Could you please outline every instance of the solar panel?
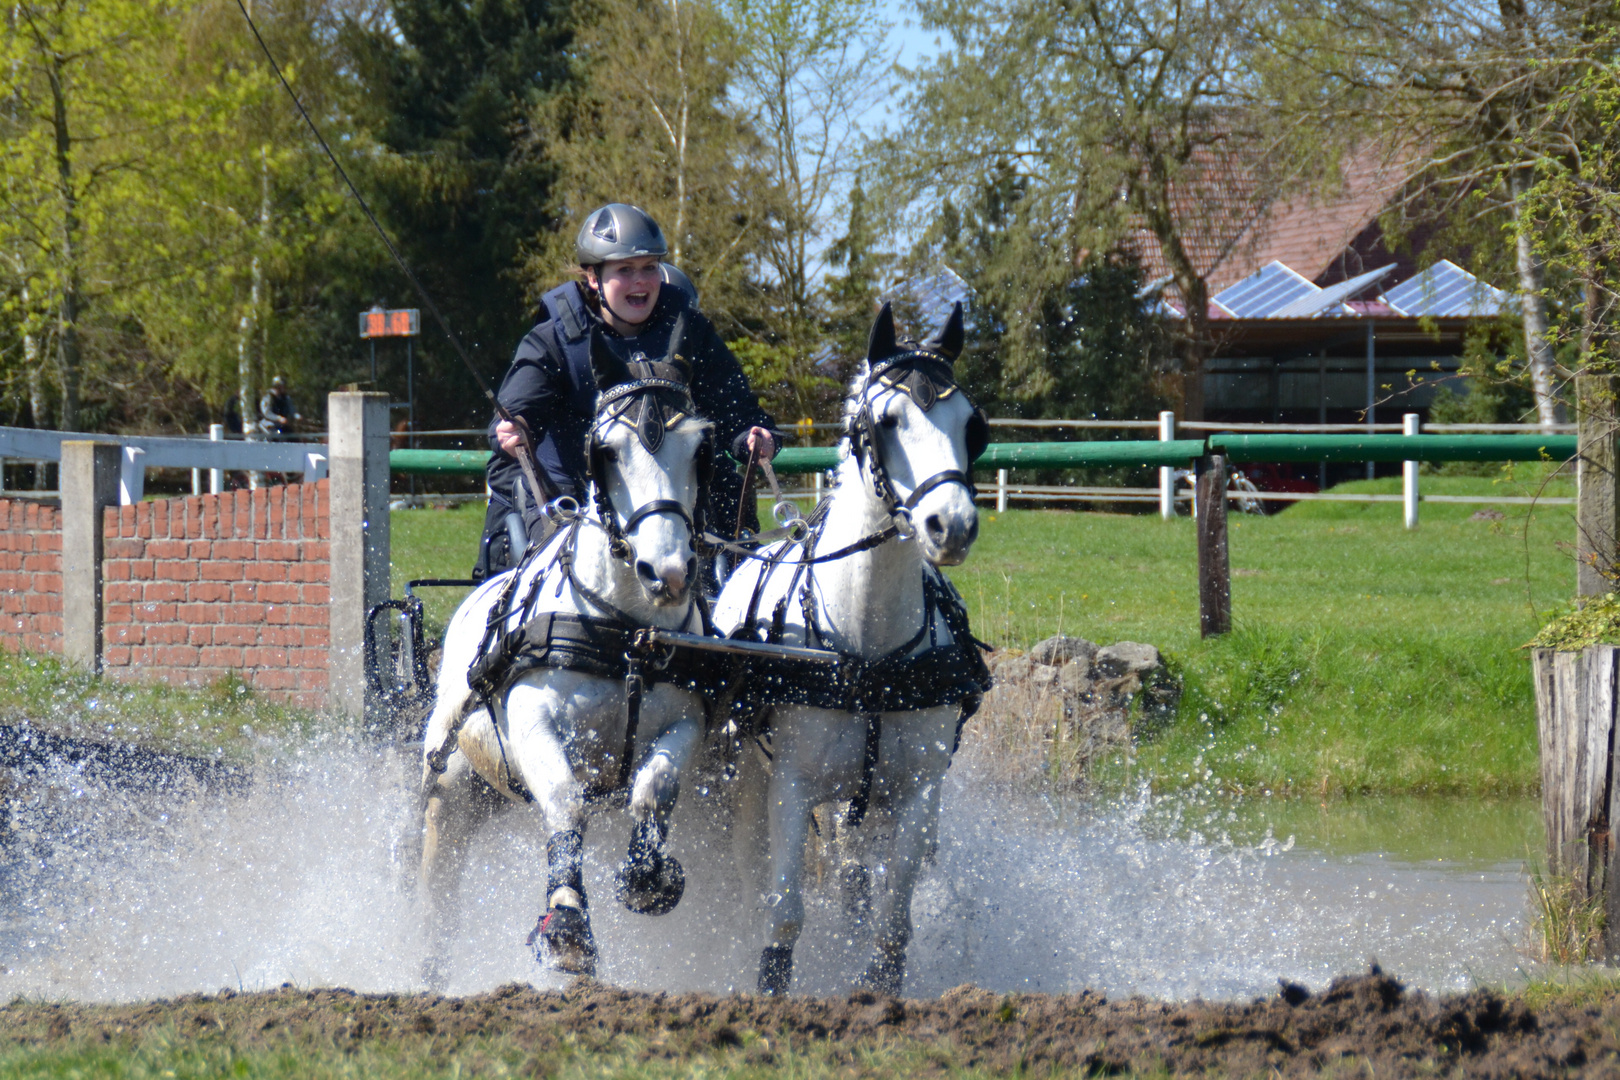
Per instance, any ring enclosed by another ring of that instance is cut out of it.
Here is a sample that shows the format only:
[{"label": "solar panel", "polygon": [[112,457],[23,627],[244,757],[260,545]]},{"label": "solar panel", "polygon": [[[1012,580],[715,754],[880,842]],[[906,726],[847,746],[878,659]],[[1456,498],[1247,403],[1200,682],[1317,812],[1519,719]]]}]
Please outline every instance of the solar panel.
[{"label": "solar panel", "polygon": [[1394,271],[1397,264],[1390,264],[1383,267],[1360,275],[1322,290],[1314,295],[1307,295],[1272,313],[1274,318],[1304,318],[1317,316],[1337,306],[1371,286]]},{"label": "solar panel", "polygon": [[1279,261],[1273,261],[1255,273],[1217,294],[1211,301],[1236,318],[1272,318],[1276,312],[1320,291],[1313,283]]},{"label": "solar panel", "polygon": [[1492,316],[1500,314],[1508,302],[1508,294],[1489,285],[1447,260],[1442,260],[1410,279],[1387,291],[1381,299],[1401,315],[1417,317]]}]

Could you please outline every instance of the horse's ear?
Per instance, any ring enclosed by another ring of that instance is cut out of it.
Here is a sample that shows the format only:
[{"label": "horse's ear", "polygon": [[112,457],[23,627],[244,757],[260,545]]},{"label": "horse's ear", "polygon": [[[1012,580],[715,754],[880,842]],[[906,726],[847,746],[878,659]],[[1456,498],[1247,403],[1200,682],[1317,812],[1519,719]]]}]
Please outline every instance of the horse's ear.
[{"label": "horse's ear", "polygon": [[960,354],[965,340],[962,303],[956,301],[953,305],[952,312],[945,325],[936,336],[926,343],[928,348],[953,364]]},{"label": "horse's ear", "polygon": [[684,308],[676,318],[669,339],[665,362],[680,368],[683,372],[687,381],[691,381],[691,365],[681,353],[686,329],[686,312]]},{"label": "horse's ear", "polygon": [[601,392],[630,380],[632,376],[627,364],[613,349],[602,334],[599,327],[593,327],[590,346],[590,363],[597,390]]},{"label": "horse's ear", "polygon": [[899,350],[897,342],[894,320],[890,303],[885,300],[871,330],[867,352],[867,359],[874,363],[895,355]]}]

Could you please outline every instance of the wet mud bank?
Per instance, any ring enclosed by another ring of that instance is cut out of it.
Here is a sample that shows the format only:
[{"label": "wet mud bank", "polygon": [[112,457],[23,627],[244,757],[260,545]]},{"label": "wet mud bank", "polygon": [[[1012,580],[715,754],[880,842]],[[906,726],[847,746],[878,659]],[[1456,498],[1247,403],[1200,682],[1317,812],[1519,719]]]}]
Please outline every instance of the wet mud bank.
[{"label": "wet mud bank", "polygon": [[556,1056],[611,1053],[632,1061],[790,1068],[810,1054],[848,1074],[867,1075],[878,1061],[903,1055],[908,1073],[942,1075],[971,1069],[986,1072],[1256,1076],[1330,1075],[1532,1077],[1613,1075],[1620,1062],[1620,997],[1606,997],[1598,1004],[1530,1009],[1519,1000],[1487,991],[1441,996],[1412,992],[1376,969],[1366,975],[1339,978],[1317,995],[1285,983],[1278,994],[1246,1004],[1162,1003],[1138,998],[1113,1002],[1094,992],[1065,995],[999,994],[963,986],[932,1000],[893,1000],[856,992],[845,998],[762,998],[749,995],[645,994],[582,981],[561,992],[512,985],[468,998],[294,990],[192,997],[142,1004],[99,1006],[14,1002],[0,1009],[0,1052],[136,1044],[144,1037],[221,1040],[243,1052],[407,1050],[430,1042],[442,1062],[497,1040],[522,1049],[528,1071],[546,1073]]}]

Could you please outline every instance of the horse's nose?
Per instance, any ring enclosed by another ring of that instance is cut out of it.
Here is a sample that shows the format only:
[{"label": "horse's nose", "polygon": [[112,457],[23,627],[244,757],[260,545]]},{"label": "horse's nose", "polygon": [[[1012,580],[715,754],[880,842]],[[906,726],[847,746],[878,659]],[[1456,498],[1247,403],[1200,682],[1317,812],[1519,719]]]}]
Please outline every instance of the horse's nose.
[{"label": "horse's nose", "polygon": [[971,509],[968,514],[962,516],[933,513],[924,518],[923,529],[931,547],[940,555],[941,561],[950,564],[960,562],[977,537],[979,529],[977,513]]},{"label": "horse's nose", "polygon": [[666,602],[677,603],[684,599],[688,584],[696,572],[696,558],[692,557],[683,562],[673,559],[665,561],[660,568],[645,560],[636,560],[636,572],[644,588],[654,600]]}]

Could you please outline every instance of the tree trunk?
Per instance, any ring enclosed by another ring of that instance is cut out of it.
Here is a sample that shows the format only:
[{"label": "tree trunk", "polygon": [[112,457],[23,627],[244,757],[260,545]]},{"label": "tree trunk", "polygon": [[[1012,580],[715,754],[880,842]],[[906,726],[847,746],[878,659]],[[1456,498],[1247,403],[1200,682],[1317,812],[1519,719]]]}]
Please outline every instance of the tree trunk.
[{"label": "tree trunk", "polygon": [[1617,548],[1620,532],[1620,456],[1617,452],[1617,395],[1620,391],[1620,380],[1607,375],[1584,375],[1576,378],[1577,417],[1579,427],[1577,469],[1576,545],[1577,597],[1601,596],[1614,589]]},{"label": "tree trunk", "polygon": [[53,56],[47,71],[53,99],[53,131],[60,197],[62,202],[61,263],[64,272],[58,306],[58,364],[62,393],[60,421],[64,430],[75,430],[77,426],[82,368],[82,354],[78,327],[82,306],[81,299],[82,281],[78,260],[81,227],[77,196],[73,186],[72,147],[62,75],[62,60]]},{"label": "tree trunk", "polygon": [[1182,289],[1187,299],[1187,316],[1184,321],[1186,338],[1181,345],[1183,392],[1183,420],[1202,421],[1205,417],[1204,370],[1210,353],[1210,334],[1208,312],[1207,285],[1201,277]]},{"label": "tree trunk", "polygon": [[1544,262],[1535,249],[1529,225],[1523,218],[1523,199],[1528,179],[1522,170],[1516,170],[1509,176],[1516,230],[1517,266],[1522,307],[1524,336],[1539,422],[1544,429],[1558,423],[1558,402],[1554,391],[1555,361],[1549,336]]},{"label": "tree trunk", "polygon": [[1613,813],[1615,800],[1614,741],[1620,649],[1601,644],[1576,653],[1539,649],[1532,653],[1538,719],[1543,811],[1547,841],[1547,869],[1551,876],[1572,881],[1582,902],[1601,899],[1607,918],[1600,954],[1614,957],[1620,934],[1620,890],[1616,890],[1610,859],[1614,844]]}]

